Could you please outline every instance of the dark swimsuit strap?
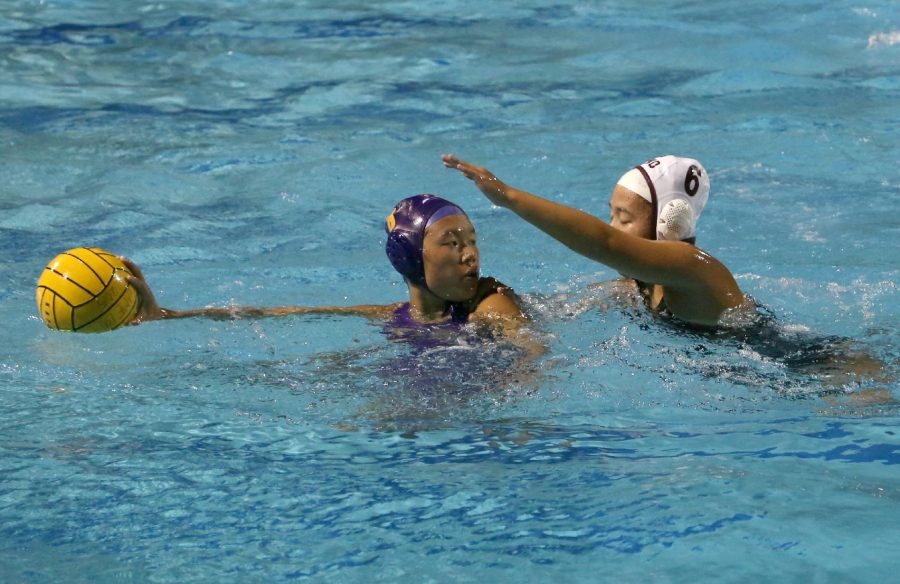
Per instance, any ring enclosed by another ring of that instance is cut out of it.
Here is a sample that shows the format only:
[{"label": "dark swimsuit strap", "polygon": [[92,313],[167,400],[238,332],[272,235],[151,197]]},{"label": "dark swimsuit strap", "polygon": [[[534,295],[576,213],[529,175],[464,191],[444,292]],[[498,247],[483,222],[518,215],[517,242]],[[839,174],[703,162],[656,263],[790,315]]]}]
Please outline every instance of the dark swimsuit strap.
[{"label": "dark swimsuit strap", "polygon": [[470,316],[484,300],[494,294],[500,293],[500,289],[509,288],[502,283],[491,277],[483,277],[479,280],[477,293],[474,298],[468,301],[459,303],[450,303],[450,310],[451,316],[454,322],[466,322]]}]

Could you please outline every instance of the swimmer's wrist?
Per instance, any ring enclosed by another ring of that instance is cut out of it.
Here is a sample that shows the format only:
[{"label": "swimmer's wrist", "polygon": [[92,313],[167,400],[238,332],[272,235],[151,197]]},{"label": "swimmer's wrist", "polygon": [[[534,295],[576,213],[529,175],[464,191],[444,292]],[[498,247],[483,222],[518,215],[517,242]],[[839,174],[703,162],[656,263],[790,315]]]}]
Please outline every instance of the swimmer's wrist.
[{"label": "swimmer's wrist", "polygon": [[519,203],[521,199],[520,194],[522,193],[517,189],[513,188],[501,182],[498,188],[501,198],[503,202],[503,206],[511,209]]}]

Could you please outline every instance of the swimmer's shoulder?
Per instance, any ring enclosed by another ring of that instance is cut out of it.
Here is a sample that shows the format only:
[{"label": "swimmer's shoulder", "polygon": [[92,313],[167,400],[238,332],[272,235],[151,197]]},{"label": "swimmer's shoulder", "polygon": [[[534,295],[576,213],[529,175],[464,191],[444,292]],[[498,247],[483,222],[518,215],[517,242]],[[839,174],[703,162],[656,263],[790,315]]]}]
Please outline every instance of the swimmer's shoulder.
[{"label": "swimmer's shoulder", "polygon": [[477,291],[473,303],[472,315],[495,317],[509,317],[520,318],[524,317],[520,301],[514,290],[492,277],[482,277],[479,281]]},{"label": "swimmer's shoulder", "polygon": [[725,264],[707,252],[687,242],[663,242],[678,251],[683,261],[678,262],[678,269],[671,271],[671,278],[666,281],[659,282],[645,290],[645,296],[649,291],[648,304],[654,312],[669,312],[677,318],[698,325],[715,326],[726,311],[738,308],[745,303],[744,296],[734,276]]}]

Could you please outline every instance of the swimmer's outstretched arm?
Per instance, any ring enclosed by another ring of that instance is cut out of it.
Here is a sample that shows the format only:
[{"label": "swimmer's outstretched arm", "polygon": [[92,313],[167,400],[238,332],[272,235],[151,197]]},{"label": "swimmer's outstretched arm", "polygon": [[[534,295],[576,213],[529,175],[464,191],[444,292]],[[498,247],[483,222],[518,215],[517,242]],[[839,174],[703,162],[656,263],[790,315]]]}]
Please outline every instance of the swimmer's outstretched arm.
[{"label": "swimmer's outstretched arm", "polygon": [[627,276],[645,282],[664,285],[669,291],[679,291],[694,295],[696,303],[709,303],[721,309],[739,306],[744,299],[729,270],[714,258],[695,247],[682,242],[648,240],[625,233],[594,216],[571,207],[550,201],[506,184],[485,168],[466,162],[450,154],[442,156],[444,166],[458,170],[473,182],[492,203],[511,210],[530,223],[578,253],[606,265]]},{"label": "swimmer's outstretched arm", "polygon": [[238,306],[232,307],[208,307],[196,309],[180,310],[164,308],[160,306],[138,266],[126,258],[121,258],[133,275],[129,279],[131,284],[137,289],[141,302],[141,307],[132,324],[138,324],[144,321],[197,317],[217,319],[254,318],[293,315],[303,315],[325,314],[361,316],[386,320],[397,305],[368,305],[307,307],[303,306],[261,307]]},{"label": "swimmer's outstretched arm", "polygon": [[200,317],[227,320],[241,318],[253,318],[295,315],[322,315],[329,314],[338,315],[361,316],[373,318],[387,318],[392,309],[392,305],[356,305],[352,306],[328,306],[318,307],[296,306],[268,307],[237,306],[231,307],[207,307],[195,309],[178,310],[159,307],[159,311],[155,313],[142,311],[136,318],[136,322],[155,320]]},{"label": "swimmer's outstretched arm", "polygon": [[441,158],[446,167],[456,169],[472,181],[495,205],[510,209],[524,219],[578,253],[608,266],[627,276],[643,281],[671,285],[681,284],[685,279],[683,265],[693,248],[679,243],[667,245],[637,237],[622,232],[597,217],[571,207],[550,201],[525,191],[507,185],[487,169],[459,159],[453,155],[445,155]]}]

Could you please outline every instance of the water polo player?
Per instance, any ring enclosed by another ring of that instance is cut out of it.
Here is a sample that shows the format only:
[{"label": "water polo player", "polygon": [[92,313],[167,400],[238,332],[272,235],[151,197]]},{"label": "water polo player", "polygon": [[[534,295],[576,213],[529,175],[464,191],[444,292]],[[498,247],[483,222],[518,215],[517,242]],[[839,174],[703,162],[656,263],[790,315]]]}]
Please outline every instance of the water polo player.
[{"label": "water polo player", "polygon": [[716,325],[726,310],[740,306],[746,301],[731,272],[720,262],[695,246],[696,223],[708,198],[709,180],[706,171],[698,161],[688,158],[664,156],[646,162],[627,172],[616,185],[610,199],[611,219],[609,224],[592,215],[509,186],[486,169],[461,160],[452,155],[443,155],[444,166],[462,171],[495,205],[507,208],[578,253],[604,264],[633,279],[654,311],[667,311],[682,321],[699,325]]},{"label": "water polo player", "polygon": [[419,324],[460,324],[475,319],[514,321],[524,317],[518,300],[512,290],[492,278],[480,276],[480,258],[475,231],[468,217],[461,208],[440,197],[424,194],[404,199],[396,205],[386,220],[387,241],[386,252],[391,263],[403,276],[408,286],[409,302],[386,305],[328,306],[322,307],[290,306],[264,308],[250,307],[206,308],[178,310],[161,308],[137,265],[125,259],[135,276],[132,280],[140,294],[142,306],[134,322],[174,318],[197,317],[226,318],[277,316],[296,314],[336,314],[355,315],[386,320],[389,326],[407,327]]},{"label": "water polo player", "polygon": [[[827,385],[841,386],[867,379],[880,383],[894,378],[882,362],[847,338],[788,335],[765,309],[743,295],[730,271],[718,260],[694,246],[697,221],[709,197],[709,179],[703,166],[694,159],[671,156],[657,157],[633,168],[619,179],[610,197],[611,220],[609,224],[591,215],[508,186],[486,169],[461,160],[452,155],[443,155],[443,165],[461,171],[496,205],[506,207],[580,254],[609,266],[634,281],[653,311],[666,311],[681,321],[696,325],[717,325],[724,313],[734,307],[754,308],[751,320],[737,319],[746,325],[731,331],[731,336],[764,356],[778,360],[793,370],[817,374]],[[859,394],[868,399],[881,390],[868,390]]]}]

